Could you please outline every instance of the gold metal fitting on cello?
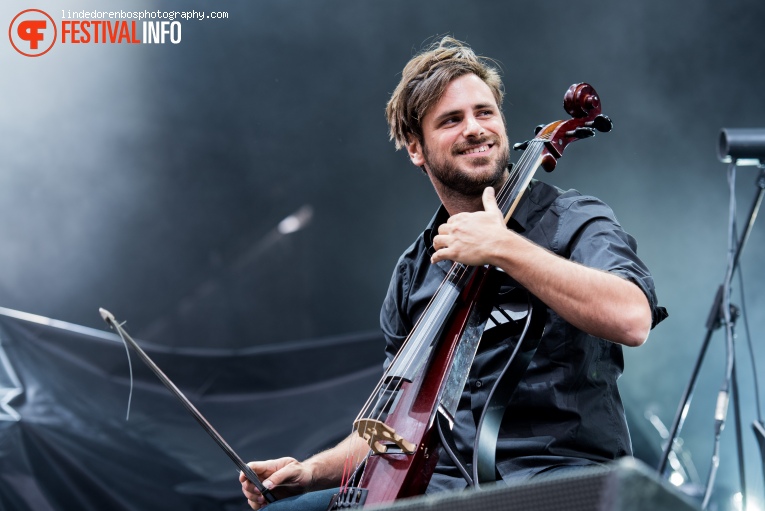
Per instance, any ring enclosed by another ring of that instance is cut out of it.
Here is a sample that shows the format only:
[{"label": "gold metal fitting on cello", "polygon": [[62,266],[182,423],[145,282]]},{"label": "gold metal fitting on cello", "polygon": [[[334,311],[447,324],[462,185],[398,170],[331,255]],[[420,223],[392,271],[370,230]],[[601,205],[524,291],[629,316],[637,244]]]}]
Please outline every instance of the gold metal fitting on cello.
[{"label": "gold metal fitting on cello", "polygon": [[416,446],[396,433],[394,429],[379,420],[367,419],[360,419],[354,423],[355,430],[367,443],[372,451],[378,454],[383,454],[387,452],[388,448],[387,444],[395,444],[403,452],[407,454],[414,454]]}]

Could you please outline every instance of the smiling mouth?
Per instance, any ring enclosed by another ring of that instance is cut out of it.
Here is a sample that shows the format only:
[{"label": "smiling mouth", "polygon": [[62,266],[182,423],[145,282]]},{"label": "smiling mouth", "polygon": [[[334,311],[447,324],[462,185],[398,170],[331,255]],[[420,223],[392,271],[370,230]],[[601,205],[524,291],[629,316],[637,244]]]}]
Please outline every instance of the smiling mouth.
[{"label": "smiling mouth", "polygon": [[459,151],[458,154],[463,155],[480,154],[489,151],[494,144],[483,144],[478,146],[472,147],[462,151]]}]

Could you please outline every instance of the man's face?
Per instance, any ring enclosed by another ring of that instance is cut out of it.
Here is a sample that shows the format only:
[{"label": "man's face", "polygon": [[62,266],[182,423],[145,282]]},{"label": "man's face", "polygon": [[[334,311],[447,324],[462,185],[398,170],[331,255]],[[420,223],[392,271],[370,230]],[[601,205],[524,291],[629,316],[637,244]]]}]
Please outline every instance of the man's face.
[{"label": "man's face", "polygon": [[418,166],[424,165],[438,189],[440,185],[463,196],[480,196],[486,187],[496,184],[502,176],[509,160],[509,146],[502,117],[490,88],[475,74],[467,74],[453,80],[447,87],[440,100],[427,112],[422,121],[423,137],[422,145],[418,140],[411,141],[408,148],[412,162]]}]

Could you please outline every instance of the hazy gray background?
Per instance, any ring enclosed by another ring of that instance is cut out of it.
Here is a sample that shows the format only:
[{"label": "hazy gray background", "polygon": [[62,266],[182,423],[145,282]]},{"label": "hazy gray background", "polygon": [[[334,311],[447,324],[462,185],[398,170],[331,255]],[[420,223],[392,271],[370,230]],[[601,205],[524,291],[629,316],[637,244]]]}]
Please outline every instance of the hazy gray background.
[{"label": "hazy gray background", "polygon": [[[727,199],[726,166],[716,160],[716,141],[721,127],[765,127],[765,43],[762,38],[765,4],[759,0],[520,2],[317,0],[103,2],[41,0],[35,4],[4,2],[0,8],[4,28],[22,8],[43,8],[59,22],[61,9],[140,9],[228,11],[229,20],[183,21],[180,45],[61,45],[39,58],[21,57],[8,43],[0,44],[0,306],[99,328],[98,306],[108,307],[141,338],[165,345],[239,347],[376,330],[378,312],[395,260],[430,218],[437,204],[428,181],[387,139],[383,108],[405,62],[433,35],[451,34],[498,61],[504,70],[508,131],[512,142],[529,138],[535,125],[563,118],[562,96],[570,84],[586,80],[596,88],[615,129],[569,148],[554,173],[542,179],[600,197],[613,207],[624,227],[639,240],[639,252],[654,272],[660,299],[671,314],[643,348],[626,351],[627,371],[621,382],[634,431],[646,434],[658,455],[661,439],[643,415],[650,411],[669,424],[700,347],[707,313],[725,268]],[[711,451],[713,403],[722,377],[724,353],[720,332],[714,337],[683,436],[698,470],[706,477]],[[755,363],[763,368],[765,220],[759,219],[742,260]],[[762,502],[761,458],[749,428],[756,411],[750,359],[739,327],[738,357],[751,496]],[[719,484],[735,490],[738,478],[732,421],[724,432]],[[314,214],[306,229],[283,237],[274,230],[282,219],[308,205]],[[754,197],[754,168],[738,171],[738,199],[741,222]]]}]

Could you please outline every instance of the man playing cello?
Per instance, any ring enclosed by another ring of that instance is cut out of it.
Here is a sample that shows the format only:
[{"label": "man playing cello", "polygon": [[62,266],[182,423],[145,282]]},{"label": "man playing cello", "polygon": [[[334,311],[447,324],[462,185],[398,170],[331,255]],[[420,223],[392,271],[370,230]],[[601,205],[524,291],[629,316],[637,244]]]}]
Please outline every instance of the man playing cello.
[{"label": "man playing cello", "polygon": [[[652,276],[637,255],[635,240],[621,228],[609,206],[595,198],[532,181],[507,225],[494,197],[508,178],[509,147],[502,110],[503,91],[499,74],[487,59],[477,56],[467,45],[448,37],[410,59],[385,111],[396,148],[406,148],[411,162],[426,173],[442,203],[431,223],[398,260],[381,312],[381,326],[386,339],[387,365],[392,360],[454,261],[471,266],[493,265],[542,301],[548,309],[544,332],[535,355],[510,400],[497,442],[496,471],[506,481],[528,479],[538,474],[603,463],[631,454],[630,438],[616,382],[623,369],[622,346],[640,346],[647,339],[650,329],[667,316],[665,310],[658,306]],[[370,447],[353,434],[336,446],[301,462],[291,458],[248,463],[279,500],[270,506],[273,510],[326,509],[333,489],[340,484],[346,458],[363,459]],[[477,419],[486,402],[488,390],[511,352],[501,322],[488,322],[456,412],[453,433],[457,448],[470,460]],[[449,457],[441,456],[426,492],[463,488],[468,484]],[[242,488],[252,510],[267,504],[255,487],[242,476]],[[501,308],[502,300],[498,295],[496,307]]]}]

